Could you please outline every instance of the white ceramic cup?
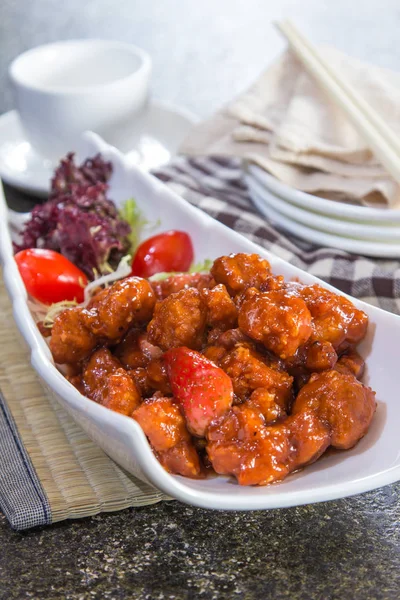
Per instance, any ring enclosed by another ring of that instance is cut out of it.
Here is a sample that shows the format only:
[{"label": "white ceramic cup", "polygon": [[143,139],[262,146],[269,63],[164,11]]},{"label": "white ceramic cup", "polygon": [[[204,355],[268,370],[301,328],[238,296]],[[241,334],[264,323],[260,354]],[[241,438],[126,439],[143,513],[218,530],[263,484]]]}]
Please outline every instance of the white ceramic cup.
[{"label": "white ceramic cup", "polygon": [[90,39],[62,41],[37,47],[18,56],[9,66],[9,73],[14,89],[17,110],[28,140],[41,155],[52,160],[56,160],[73,150],[83,131],[91,130],[103,137],[108,143],[118,146],[131,122],[139,116],[148,99],[151,70],[151,60],[146,52],[130,44],[114,41]]}]

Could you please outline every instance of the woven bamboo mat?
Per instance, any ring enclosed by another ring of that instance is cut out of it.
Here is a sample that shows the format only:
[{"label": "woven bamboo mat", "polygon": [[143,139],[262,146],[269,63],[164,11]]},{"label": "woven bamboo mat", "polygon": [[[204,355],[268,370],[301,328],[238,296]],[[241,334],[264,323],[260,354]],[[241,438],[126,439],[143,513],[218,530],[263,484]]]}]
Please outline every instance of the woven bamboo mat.
[{"label": "woven bamboo mat", "polygon": [[[126,473],[111,460],[84,432],[58,404],[47,396],[30,364],[28,352],[13,320],[11,305],[3,284],[0,272],[0,386],[18,430],[19,438],[27,452],[48,500],[51,510],[51,522],[93,515],[102,512],[117,511],[128,507],[149,505],[168,498],[160,492]],[[0,456],[0,478],[1,474],[1,460]]]}]

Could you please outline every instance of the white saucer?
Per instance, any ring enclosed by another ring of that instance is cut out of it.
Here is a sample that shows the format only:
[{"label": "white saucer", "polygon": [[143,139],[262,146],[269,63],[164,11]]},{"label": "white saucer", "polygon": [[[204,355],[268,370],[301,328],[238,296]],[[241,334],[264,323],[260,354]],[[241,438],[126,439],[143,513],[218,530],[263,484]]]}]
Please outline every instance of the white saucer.
[{"label": "white saucer", "polygon": [[366,256],[385,258],[400,258],[400,244],[393,243],[375,242],[342,237],[314,229],[295,221],[279,212],[266,203],[263,197],[261,196],[253,189],[251,195],[253,202],[268,219],[283,229],[293,234],[310,242],[313,242],[321,246],[337,248],[341,250]]},{"label": "white saucer", "polygon": [[[129,133],[120,150],[126,153],[133,164],[140,166],[143,170],[148,171],[168,162],[177,151],[180,144],[191,128],[197,121],[196,117],[186,110],[154,101],[148,107]],[[16,111],[11,111],[0,116],[0,178],[8,184],[34,196],[43,197],[48,196],[50,180],[56,165],[36,154],[34,150],[25,138],[18,115]]]},{"label": "white saucer", "polygon": [[329,233],[353,239],[366,240],[377,242],[383,242],[400,243],[400,227],[398,223],[382,224],[376,224],[372,222],[361,223],[319,214],[299,207],[273,194],[261,185],[256,178],[249,174],[246,177],[246,182],[252,196],[257,195],[260,202],[264,202],[268,206],[285,216],[308,227]]},{"label": "white saucer", "polygon": [[353,205],[342,202],[338,202],[323,198],[297,190],[281,182],[256,165],[246,165],[246,172],[255,178],[264,188],[268,190],[274,195],[279,197],[288,202],[304,209],[322,214],[327,216],[359,222],[373,222],[400,223],[400,209],[375,208]]}]

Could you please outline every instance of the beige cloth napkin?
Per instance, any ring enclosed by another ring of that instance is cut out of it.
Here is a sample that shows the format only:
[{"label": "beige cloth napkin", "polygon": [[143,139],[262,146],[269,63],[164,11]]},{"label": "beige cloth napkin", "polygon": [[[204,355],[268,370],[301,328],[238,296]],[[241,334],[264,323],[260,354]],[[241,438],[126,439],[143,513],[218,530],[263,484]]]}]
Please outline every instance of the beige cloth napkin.
[{"label": "beige cloth napkin", "polygon": [[[336,107],[290,51],[286,51],[275,63],[262,73],[258,80],[244,93],[224,107],[213,116],[193,129],[180,148],[187,155],[224,155],[240,157],[256,164],[292,187],[326,197],[373,206],[381,205],[400,208],[400,187],[378,162],[340,108]],[[389,126],[400,136],[400,74],[366,64],[332,49],[324,48],[321,53],[364,97],[386,120]]]}]

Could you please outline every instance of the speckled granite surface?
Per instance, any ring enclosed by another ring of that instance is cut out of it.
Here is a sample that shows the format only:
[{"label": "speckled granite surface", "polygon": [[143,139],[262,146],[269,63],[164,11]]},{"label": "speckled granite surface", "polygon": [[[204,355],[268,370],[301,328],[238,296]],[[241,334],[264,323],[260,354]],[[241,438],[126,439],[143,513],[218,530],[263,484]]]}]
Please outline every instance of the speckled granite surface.
[{"label": "speckled granite surface", "polygon": [[[335,502],[289,509],[250,513],[218,513],[187,507],[175,502],[62,524],[21,534],[11,531],[4,518],[0,516],[0,600],[19,598],[48,599],[196,599],[209,600],[218,598],[316,600],[389,600],[400,598],[400,483],[368,494]],[[132,41],[148,50],[154,59],[153,91],[156,97],[180,104],[204,116],[245,87],[283,47],[281,40],[269,25],[269,21],[290,14],[316,42],[332,44],[343,50],[381,65],[400,70],[400,45],[398,41],[400,6],[398,0],[368,0],[350,3],[346,0],[281,0],[275,3],[259,0],[98,0],[57,2],[53,0],[0,0],[0,114],[13,107],[6,76],[7,65],[12,58],[25,49],[54,39],[97,36]]]},{"label": "speckled granite surface", "polygon": [[350,600],[398,599],[400,587],[400,533],[399,529],[400,509],[398,499],[400,484],[376,492],[336,502],[281,510],[249,513],[218,513],[188,507],[176,502],[164,503],[152,507],[96,517],[79,522],[65,523],[21,534],[13,533],[3,521],[0,526],[0,598],[6,600],[17,598],[49,598],[84,599],[95,598],[151,600],[200,598],[204,600],[223,598],[253,599],[278,598],[313,600],[330,600],[346,598]]}]

